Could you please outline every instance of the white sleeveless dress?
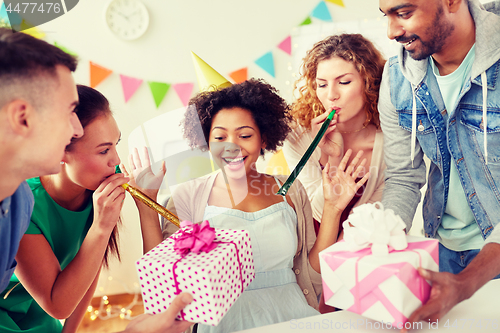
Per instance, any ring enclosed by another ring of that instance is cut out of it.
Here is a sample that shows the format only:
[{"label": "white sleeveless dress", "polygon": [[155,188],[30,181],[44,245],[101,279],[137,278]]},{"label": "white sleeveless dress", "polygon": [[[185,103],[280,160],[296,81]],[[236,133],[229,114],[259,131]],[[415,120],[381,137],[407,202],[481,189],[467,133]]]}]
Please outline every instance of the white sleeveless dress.
[{"label": "white sleeveless dress", "polygon": [[257,212],[245,212],[233,209],[207,205],[203,220],[209,220],[212,227],[231,229],[246,229],[250,235],[256,274],[255,278],[229,310],[216,327],[199,324],[197,329],[199,333],[232,332],[316,315],[320,313],[310,306],[309,306],[297,282],[293,269],[293,258],[297,249],[297,217],[294,209],[285,201],[274,204]]}]

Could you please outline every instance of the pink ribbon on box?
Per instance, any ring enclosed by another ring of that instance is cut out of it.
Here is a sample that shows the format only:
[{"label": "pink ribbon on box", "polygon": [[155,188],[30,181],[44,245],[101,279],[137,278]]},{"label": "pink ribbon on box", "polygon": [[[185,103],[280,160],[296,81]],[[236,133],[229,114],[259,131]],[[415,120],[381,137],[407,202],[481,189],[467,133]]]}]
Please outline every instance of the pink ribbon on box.
[{"label": "pink ribbon on box", "polygon": [[[356,285],[350,290],[355,296],[355,304],[346,310],[361,314],[371,307],[375,303],[379,300],[393,318],[401,318],[404,323],[409,319],[401,313],[384,294],[379,287],[380,284],[392,276],[396,276],[401,280],[407,280],[420,278],[420,288],[416,288],[412,283],[408,286],[413,295],[417,297],[423,304],[430,291],[430,285],[421,278],[417,270],[410,264],[406,262],[384,265],[374,270],[360,282],[358,274],[359,261],[369,254],[365,253],[356,259],[355,270],[355,275]],[[422,260],[420,253],[408,247],[406,252],[412,252],[418,255],[419,263],[420,267]],[[404,252],[406,251],[399,251],[389,248],[389,253]],[[404,267],[406,267],[405,271],[400,270]]]},{"label": "pink ribbon on box", "polygon": [[[194,224],[189,221],[182,221],[180,225],[181,229],[178,231],[179,235],[178,234],[174,241],[174,251],[181,256],[173,265],[172,269],[173,271],[173,277],[176,290],[174,294],[178,296],[182,291],[177,280],[177,275],[175,271],[178,263],[190,252],[199,253],[203,251],[207,253],[216,248],[218,244],[229,243],[235,245],[236,257],[240,274],[241,289],[242,293],[244,289],[243,274],[239,257],[239,251],[237,246],[233,241],[223,242],[215,241],[215,229],[209,225],[209,221],[205,220],[200,224]],[[180,311],[182,320],[185,320],[185,315],[183,310]]]},{"label": "pink ribbon on box", "polygon": [[215,235],[215,229],[210,226],[207,219],[200,224],[194,224],[189,221],[185,221],[181,222],[180,234],[176,239],[175,237],[174,249],[177,254],[184,256],[190,252],[198,253],[202,251],[209,252],[218,246],[214,243]]}]

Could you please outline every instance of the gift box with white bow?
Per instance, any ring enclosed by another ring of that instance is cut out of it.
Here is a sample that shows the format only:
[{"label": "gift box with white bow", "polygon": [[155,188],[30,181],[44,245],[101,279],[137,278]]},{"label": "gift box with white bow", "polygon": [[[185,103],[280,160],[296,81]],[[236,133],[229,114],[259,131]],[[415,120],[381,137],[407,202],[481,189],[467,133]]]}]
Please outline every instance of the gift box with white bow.
[{"label": "gift box with white bow", "polygon": [[378,203],[357,206],[348,219],[343,223],[344,233],[344,240],[336,243],[319,253],[323,287],[323,295],[327,305],[350,311],[375,320],[391,323],[395,327],[401,327],[415,310],[427,301],[432,286],[418,274],[417,268],[421,267],[435,271],[439,270],[438,240],[405,235],[405,223],[389,209],[384,211],[382,204]]},{"label": "gift box with white bow", "polygon": [[182,292],[189,292],[193,297],[193,301],[178,314],[177,319],[216,326],[232,305],[254,278],[255,275],[250,238],[246,230],[215,229],[209,226],[208,220],[198,225],[184,220],[181,224],[181,229],[142,257],[136,263],[146,313],[155,314],[165,311],[176,296]]}]

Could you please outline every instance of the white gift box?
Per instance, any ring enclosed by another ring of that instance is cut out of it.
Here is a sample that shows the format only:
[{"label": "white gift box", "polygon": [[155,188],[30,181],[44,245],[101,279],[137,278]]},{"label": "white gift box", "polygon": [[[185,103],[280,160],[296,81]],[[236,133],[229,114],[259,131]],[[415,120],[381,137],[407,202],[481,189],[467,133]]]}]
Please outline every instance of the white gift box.
[{"label": "white gift box", "polygon": [[[420,237],[404,236],[403,225],[391,222],[386,223],[379,220],[388,218],[377,208],[361,205],[361,212],[354,212],[344,224],[345,236],[346,241],[341,241],[320,252],[320,262],[323,285],[323,296],[327,305],[354,312],[369,318],[391,324],[395,327],[401,327],[415,310],[427,301],[430,293],[431,285],[419,275],[417,268],[421,267],[435,271],[439,271],[439,249],[437,240]],[[373,209],[378,210],[373,214],[366,214]],[[391,247],[391,242],[399,249]],[[374,219],[372,215],[380,215]],[[366,232],[370,228],[374,232]],[[376,243],[376,247],[369,246]]]}]

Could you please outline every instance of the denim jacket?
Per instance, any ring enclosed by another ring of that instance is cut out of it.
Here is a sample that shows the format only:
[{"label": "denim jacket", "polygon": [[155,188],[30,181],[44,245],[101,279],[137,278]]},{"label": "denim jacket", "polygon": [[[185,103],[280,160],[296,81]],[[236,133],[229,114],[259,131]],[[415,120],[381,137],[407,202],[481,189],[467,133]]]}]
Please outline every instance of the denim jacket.
[{"label": "denim jacket", "polygon": [[[454,110],[446,110],[437,82],[427,59],[416,61],[402,48],[398,56],[391,58],[386,64],[380,91],[379,106],[381,125],[385,136],[386,182],[383,199],[384,207],[392,209],[403,218],[409,231],[416,207],[420,200],[420,188],[426,183],[426,168],[423,158],[424,153],[431,161],[427,179],[428,185],[423,204],[424,229],[427,237],[434,237],[439,226],[447,203],[450,169],[450,163],[455,163],[467,200],[485,240],[490,234],[500,218],[500,17],[486,10],[475,0],[469,0],[469,7],[476,26],[476,55],[471,71],[471,76],[466,81],[459,96],[459,100]],[[485,5],[491,12],[500,13],[500,1]]]}]

